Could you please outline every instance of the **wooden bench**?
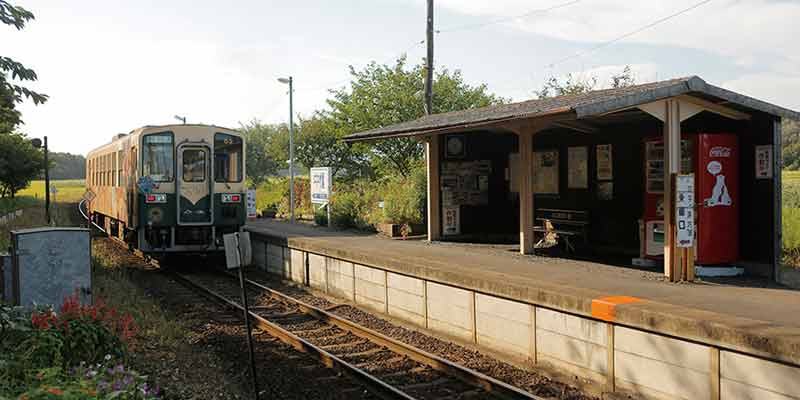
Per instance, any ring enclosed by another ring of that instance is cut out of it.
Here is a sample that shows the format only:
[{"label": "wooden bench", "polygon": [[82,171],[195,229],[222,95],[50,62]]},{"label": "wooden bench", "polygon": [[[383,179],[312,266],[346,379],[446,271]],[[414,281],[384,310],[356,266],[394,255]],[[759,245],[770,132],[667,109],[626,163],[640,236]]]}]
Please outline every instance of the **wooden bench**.
[{"label": "wooden bench", "polygon": [[[535,217],[536,224],[533,228],[534,232],[543,233],[554,233],[563,239],[567,252],[574,252],[575,248],[573,244],[573,238],[580,237],[585,244],[588,240],[589,216],[589,211],[578,210],[558,209],[541,208],[535,210],[536,218]],[[548,229],[547,220],[551,223],[552,229]]]}]

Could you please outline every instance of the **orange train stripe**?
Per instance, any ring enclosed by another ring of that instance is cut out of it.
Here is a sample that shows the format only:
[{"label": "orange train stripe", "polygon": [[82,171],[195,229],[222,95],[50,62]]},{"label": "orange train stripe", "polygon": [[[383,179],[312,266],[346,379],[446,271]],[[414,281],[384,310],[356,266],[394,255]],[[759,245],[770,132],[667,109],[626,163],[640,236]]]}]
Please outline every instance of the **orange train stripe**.
[{"label": "orange train stripe", "polygon": [[615,307],[619,305],[625,304],[638,303],[644,301],[643,299],[629,296],[609,296],[592,300],[592,316],[595,318],[611,322],[615,321]]}]

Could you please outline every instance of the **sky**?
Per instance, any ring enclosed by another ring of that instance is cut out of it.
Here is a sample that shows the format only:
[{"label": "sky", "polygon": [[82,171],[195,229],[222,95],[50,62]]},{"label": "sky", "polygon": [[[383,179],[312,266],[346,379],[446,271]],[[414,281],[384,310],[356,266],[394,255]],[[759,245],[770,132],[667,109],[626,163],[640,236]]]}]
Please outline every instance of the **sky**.
[{"label": "sky", "polygon": [[[391,63],[404,53],[412,64],[421,62],[425,54],[426,0],[304,0],[286,1],[238,0],[226,2],[201,0],[11,0],[33,12],[37,17],[22,31],[0,26],[0,55],[13,58],[38,72],[39,80],[29,86],[51,96],[47,104],[35,106],[29,101],[20,106],[25,124],[20,129],[32,137],[48,136],[51,150],[83,154],[109,141],[113,135],[147,125],[176,123],[175,115],[186,117],[188,123],[204,123],[236,128],[254,118],[272,124],[289,120],[288,88],[276,79],[292,75],[295,83],[294,115],[305,116],[325,107],[330,89],[347,86],[350,66],[361,68],[371,61]],[[459,69],[469,84],[487,83],[489,91],[516,101],[531,99],[549,76],[562,77],[569,73],[584,77],[597,76],[601,86],[608,85],[609,77],[630,64],[638,83],[697,74],[710,83],[800,111],[800,22],[800,0],[711,0],[641,32],[626,36],[655,21],[702,2],[698,0],[435,0],[435,68]]]}]

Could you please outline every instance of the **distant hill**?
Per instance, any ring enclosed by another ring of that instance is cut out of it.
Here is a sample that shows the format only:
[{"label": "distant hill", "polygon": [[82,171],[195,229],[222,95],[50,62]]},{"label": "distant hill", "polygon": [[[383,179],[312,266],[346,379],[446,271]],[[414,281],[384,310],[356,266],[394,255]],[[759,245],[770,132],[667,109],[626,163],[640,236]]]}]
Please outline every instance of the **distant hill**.
[{"label": "distant hill", "polygon": [[50,178],[54,180],[75,179],[85,179],[86,174],[85,157],[82,155],[76,155],[68,153],[52,152],[48,154],[52,167],[50,171]]}]

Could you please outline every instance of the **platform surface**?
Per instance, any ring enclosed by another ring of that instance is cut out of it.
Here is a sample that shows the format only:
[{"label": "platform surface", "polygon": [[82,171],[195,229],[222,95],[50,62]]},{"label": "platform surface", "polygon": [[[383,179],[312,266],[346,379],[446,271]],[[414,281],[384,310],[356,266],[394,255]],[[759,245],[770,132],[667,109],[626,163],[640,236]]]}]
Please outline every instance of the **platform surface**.
[{"label": "platform surface", "polygon": [[665,334],[696,340],[800,365],[800,291],[782,288],[744,287],[738,285],[670,283],[653,278],[656,274],[592,262],[537,256],[523,256],[506,249],[450,243],[430,243],[419,240],[393,240],[373,235],[327,229],[263,218],[247,224],[247,230],[291,247],[327,255],[437,282],[468,288],[481,292],[579,314],[592,316],[592,300],[613,296],[637,297],[644,301],[617,306],[615,322]]}]

